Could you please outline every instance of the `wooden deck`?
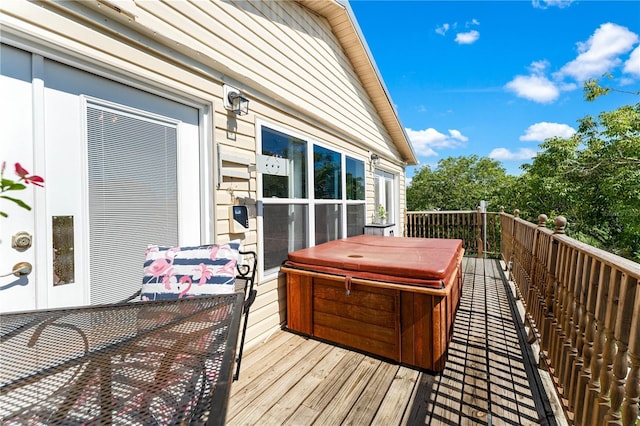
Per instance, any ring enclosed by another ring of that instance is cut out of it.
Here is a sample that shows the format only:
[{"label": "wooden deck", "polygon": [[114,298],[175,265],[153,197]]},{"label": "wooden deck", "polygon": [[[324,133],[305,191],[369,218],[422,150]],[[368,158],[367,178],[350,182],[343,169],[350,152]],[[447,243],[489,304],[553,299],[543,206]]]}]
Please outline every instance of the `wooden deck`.
[{"label": "wooden deck", "polygon": [[344,424],[361,425],[376,424],[385,426],[425,424],[440,425],[526,425],[555,424],[552,410],[526,339],[524,328],[514,318],[518,311],[497,260],[464,258],[464,287],[445,370],[437,374],[411,369],[340,347],[310,339],[285,331],[279,332],[263,344],[245,354],[239,381],[232,385],[227,421],[228,425],[339,425]]}]

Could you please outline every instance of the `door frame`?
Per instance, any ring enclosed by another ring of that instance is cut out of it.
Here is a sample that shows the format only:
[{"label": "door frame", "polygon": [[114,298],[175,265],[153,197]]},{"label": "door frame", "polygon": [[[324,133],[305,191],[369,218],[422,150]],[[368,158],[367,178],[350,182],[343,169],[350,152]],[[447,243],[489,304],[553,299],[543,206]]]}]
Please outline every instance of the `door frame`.
[{"label": "door frame", "polygon": [[[44,98],[45,94],[44,67],[45,60],[55,61],[83,72],[89,73],[193,108],[198,111],[200,206],[200,243],[213,242],[216,234],[215,223],[214,156],[214,106],[216,101],[203,93],[188,92],[147,79],[131,77],[118,70],[112,65],[92,59],[81,58],[49,41],[35,40],[33,36],[24,36],[14,29],[7,28],[2,35],[2,44],[25,51],[31,56],[32,72],[31,80],[33,116],[32,127],[33,170],[40,171],[46,168]],[[34,265],[34,272],[29,276],[35,297],[33,309],[44,309],[49,307],[49,282],[50,268],[52,264],[51,243],[49,218],[47,214],[36,214],[36,210],[47,209],[47,194],[45,177],[45,189],[34,191],[34,209],[26,214],[32,215],[34,226],[33,231],[34,235],[45,235],[46,238],[34,239],[33,251]],[[85,303],[89,303],[90,291],[86,288],[83,296]],[[78,124],[86,134],[85,124],[78,123]],[[88,207],[83,213],[88,219]],[[36,267],[43,262],[47,267]],[[88,230],[83,229],[88,240]]]}]

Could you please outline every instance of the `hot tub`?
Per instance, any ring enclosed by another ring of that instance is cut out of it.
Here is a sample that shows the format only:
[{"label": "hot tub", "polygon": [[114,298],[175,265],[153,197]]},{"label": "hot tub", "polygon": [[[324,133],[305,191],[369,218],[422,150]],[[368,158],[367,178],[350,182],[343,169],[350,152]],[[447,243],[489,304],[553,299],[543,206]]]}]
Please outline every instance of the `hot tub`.
[{"label": "hot tub", "polygon": [[464,252],[461,239],[443,239],[407,238],[367,235],[359,236],[328,242],[317,246],[292,252],[281,268],[287,278],[287,328],[293,331],[366,352],[413,367],[434,371],[443,370],[462,285],[461,263]]}]

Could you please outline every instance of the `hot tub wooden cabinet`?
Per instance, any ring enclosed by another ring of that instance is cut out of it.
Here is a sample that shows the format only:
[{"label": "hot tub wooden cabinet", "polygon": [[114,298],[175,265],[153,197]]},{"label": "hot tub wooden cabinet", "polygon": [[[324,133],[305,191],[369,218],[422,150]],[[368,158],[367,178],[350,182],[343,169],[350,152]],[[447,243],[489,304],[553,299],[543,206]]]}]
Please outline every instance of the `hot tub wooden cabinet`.
[{"label": "hot tub wooden cabinet", "polygon": [[281,269],[287,276],[287,328],[293,331],[370,353],[413,367],[440,372],[444,367],[455,316],[461,293],[462,281],[461,263],[464,252],[461,240],[408,238],[366,235],[333,241],[310,248],[291,252]]}]

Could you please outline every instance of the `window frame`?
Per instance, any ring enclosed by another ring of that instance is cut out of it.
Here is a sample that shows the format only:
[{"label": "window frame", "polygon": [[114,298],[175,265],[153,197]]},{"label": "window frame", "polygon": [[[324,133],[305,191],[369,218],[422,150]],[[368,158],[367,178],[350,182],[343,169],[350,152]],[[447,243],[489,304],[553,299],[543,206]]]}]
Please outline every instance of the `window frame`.
[{"label": "window frame", "polygon": [[[306,142],[307,180],[306,198],[263,198],[263,177],[261,173],[257,173],[258,229],[259,272],[262,279],[269,279],[277,277],[280,268],[265,269],[264,262],[264,206],[272,204],[302,204],[308,206],[306,219],[307,223],[306,247],[316,246],[316,206],[329,204],[333,205],[337,203],[340,207],[340,238],[345,238],[348,234],[347,210],[350,205],[361,205],[364,224],[367,223],[366,213],[367,209],[367,183],[370,178],[367,173],[367,157],[325,143],[313,137],[264,120],[256,120],[256,155],[262,155],[263,148],[262,137],[264,127],[286,135]],[[314,185],[315,173],[314,150],[315,146],[335,152],[340,155],[340,171],[341,197],[334,199],[316,199]],[[364,178],[364,188],[363,199],[359,200],[347,199],[346,165],[347,157],[357,161],[361,161]]]}]

